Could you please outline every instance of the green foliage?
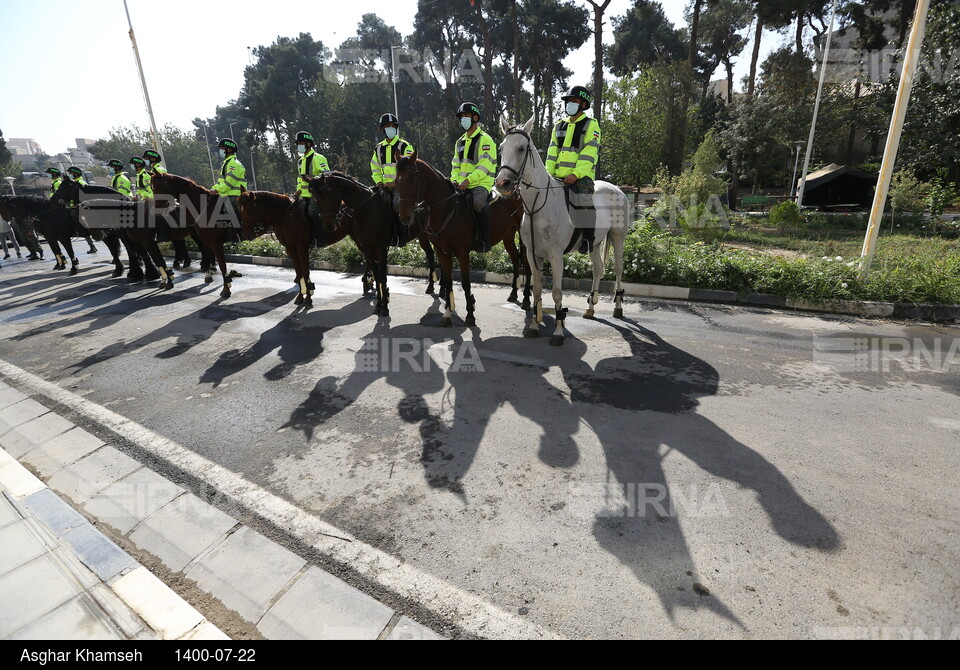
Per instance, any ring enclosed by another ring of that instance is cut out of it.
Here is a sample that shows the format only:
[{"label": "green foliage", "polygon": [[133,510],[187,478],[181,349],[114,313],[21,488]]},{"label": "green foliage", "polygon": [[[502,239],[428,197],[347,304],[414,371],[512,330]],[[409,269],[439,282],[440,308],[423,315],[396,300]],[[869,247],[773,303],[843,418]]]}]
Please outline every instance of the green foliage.
[{"label": "green foliage", "polygon": [[769,215],[769,220],[771,225],[783,228],[794,226],[799,226],[803,221],[800,211],[796,203],[792,201],[786,201],[778,204],[771,209]]},{"label": "green foliage", "polygon": [[[206,184],[211,180],[207,152],[203,142],[196,139],[194,135],[169,124],[160,130],[160,141],[165,159],[164,167],[171,173],[190,178],[202,184]],[[146,149],[154,147],[151,130],[134,126],[114,128],[107,138],[99,139],[91,149],[91,153],[100,161],[117,159],[126,164],[132,156],[141,156]]]},{"label": "green foliage", "polygon": [[5,139],[4,139],[2,130],[0,130],[0,166],[6,165],[12,162],[12,155],[9,149],[7,148]]},{"label": "green foliage", "polygon": [[958,196],[958,190],[956,184],[948,182],[943,172],[933,179],[929,187],[928,204],[931,216],[935,219],[939,219],[946,208],[951,206]]},{"label": "green foliage", "polygon": [[633,5],[624,16],[613,19],[614,44],[606,48],[606,58],[608,66],[615,75],[627,76],[633,73],[639,66],[685,59],[688,49],[684,33],[673,26],[666,16],[660,3],[650,0],[635,0]]},{"label": "green foliage", "polygon": [[922,212],[926,204],[930,186],[918,180],[912,170],[906,169],[896,172],[893,176],[889,191],[889,199],[891,208],[894,212],[917,213]]}]

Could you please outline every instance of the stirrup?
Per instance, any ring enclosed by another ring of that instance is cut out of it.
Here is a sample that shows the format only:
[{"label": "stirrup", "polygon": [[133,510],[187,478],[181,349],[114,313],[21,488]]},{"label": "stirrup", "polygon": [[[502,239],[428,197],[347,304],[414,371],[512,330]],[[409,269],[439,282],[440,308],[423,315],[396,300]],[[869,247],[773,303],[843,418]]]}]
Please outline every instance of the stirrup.
[{"label": "stirrup", "polygon": [[582,254],[588,254],[592,252],[594,245],[594,241],[586,238],[583,238],[581,242],[578,252]]}]

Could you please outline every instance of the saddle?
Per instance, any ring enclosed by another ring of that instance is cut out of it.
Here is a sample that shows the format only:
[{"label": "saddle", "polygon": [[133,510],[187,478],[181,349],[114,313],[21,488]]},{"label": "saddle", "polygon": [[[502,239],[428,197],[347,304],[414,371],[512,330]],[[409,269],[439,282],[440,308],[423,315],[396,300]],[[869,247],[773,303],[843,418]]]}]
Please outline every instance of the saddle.
[{"label": "saddle", "polygon": [[[574,226],[573,234],[564,254],[569,253],[576,246],[578,241],[586,230],[595,228],[596,222],[596,209],[593,198],[594,194],[582,194],[572,193],[572,185],[564,184],[564,191],[568,212],[570,219]],[[589,204],[574,202],[579,199],[584,201],[589,197]]]},{"label": "saddle", "polygon": [[[458,191],[460,198],[458,205],[462,202],[468,212],[474,231],[474,243],[480,242],[480,227],[476,212],[473,207],[470,195],[468,191]],[[502,197],[495,188],[488,193],[487,200],[488,207],[490,207]],[[492,211],[491,213],[491,226],[492,224]]]}]

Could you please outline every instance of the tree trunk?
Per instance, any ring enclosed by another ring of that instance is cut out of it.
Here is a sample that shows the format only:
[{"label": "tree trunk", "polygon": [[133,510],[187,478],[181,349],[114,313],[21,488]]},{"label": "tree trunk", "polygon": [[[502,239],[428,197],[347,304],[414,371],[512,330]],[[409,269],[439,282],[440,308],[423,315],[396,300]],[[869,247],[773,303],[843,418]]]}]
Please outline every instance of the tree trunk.
[{"label": "tree trunk", "polygon": [[855,141],[855,137],[857,128],[856,121],[856,114],[858,107],[858,101],[860,97],[861,89],[861,83],[858,78],[855,86],[854,97],[854,110],[853,121],[851,124],[848,140],[846,162],[849,165],[853,163],[853,157]]},{"label": "tree trunk", "polygon": [[733,86],[733,67],[732,60],[729,58],[725,60],[725,65],[728,83],[726,104],[732,104]]},{"label": "tree trunk", "polygon": [[594,0],[588,0],[594,8],[594,33],[595,51],[594,74],[593,88],[594,102],[594,115],[598,118],[602,117],[603,101],[603,46],[602,39],[603,15],[612,0],[605,0],[602,5],[598,5]]},{"label": "tree trunk", "polygon": [[693,15],[692,14],[689,58],[691,69],[694,65],[698,49],[698,38],[699,22],[703,0],[694,0]]},{"label": "tree trunk", "polygon": [[522,90],[519,72],[520,44],[520,40],[521,36],[518,17],[518,4],[519,0],[514,0],[511,7],[511,14],[514,27],[513,75],[514,81],[514,113],[513,122],[519,124],[524,123],[521,110]]},{"label": "tree trunk", "polygon": [[491,36],[488,22],[484,16],[480,0],[476,0],[475,5],[478,23],[483,41],[484,49],[483,59],[484,69],[484,113],[488,122],[488,127],[491,127],[490,122],[494,113],[493,94],[493,52]]},{"label": "tree trunk", "polygon": [[797,53],[802,55],[804,53],[803,40],[803,34],[805,13],[801,10],[799,10],[797,20],[796,41]]},{"label": "tree trunk", "polygon": [[755,88],[756,75],[763,29],[763,19],[758,16],[753,50],[747,92],[747,96],[752,96],[754,92]]}]

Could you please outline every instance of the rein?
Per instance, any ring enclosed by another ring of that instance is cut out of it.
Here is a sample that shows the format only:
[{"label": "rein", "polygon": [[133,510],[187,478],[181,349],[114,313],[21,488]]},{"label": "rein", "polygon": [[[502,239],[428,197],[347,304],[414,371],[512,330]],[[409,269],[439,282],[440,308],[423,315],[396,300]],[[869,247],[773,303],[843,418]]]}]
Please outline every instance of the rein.
[{"label": "rein", "polygon": [[[417,198],[400,198],[400,202],[415,202],[415,212],[427,214],[424,232],[431,236],[436,237],[443,233],[459,209],[460,200],[457,200],[438,230],[433,229],[430,215],[432,208],[443,204],[463,194],[456,188],[451,195],[431,205],[425,201],[426,196],[425,192],[426,188],[425,180],[421,179],[419,162],[414,168],[417,184]],[[427,165],[439,178],[443,179],[442,175],[432,166]],[[424,194],[423,198],[419,197],[422,190]]]},{"label": "rein", "polygon": [[527,188],[533,189],[537,191],[533,206],[527,209],[526,202],[523,203],[525,213],[531,216],[531,226],[532,224],[532,217],[544,209],[547,203],[547,198],[545,195],[543,204],[538,208],[536,206],[541,194],[540,191],[563,188],[563,184],[549,184],[545,187],[536,186],[529,182],[524,181],[523,178],[528,160],[533,150],[532,145],[532,140],[527,132],[520,128],[512,128],[505,134],[508,136],[515,134],[523,137],[526,141],[526,150],[524,154],[524,158],[519,171],[505,164],[501,166],[501,170],[506,170],[512,173],[516,178],[518,183]]}]

